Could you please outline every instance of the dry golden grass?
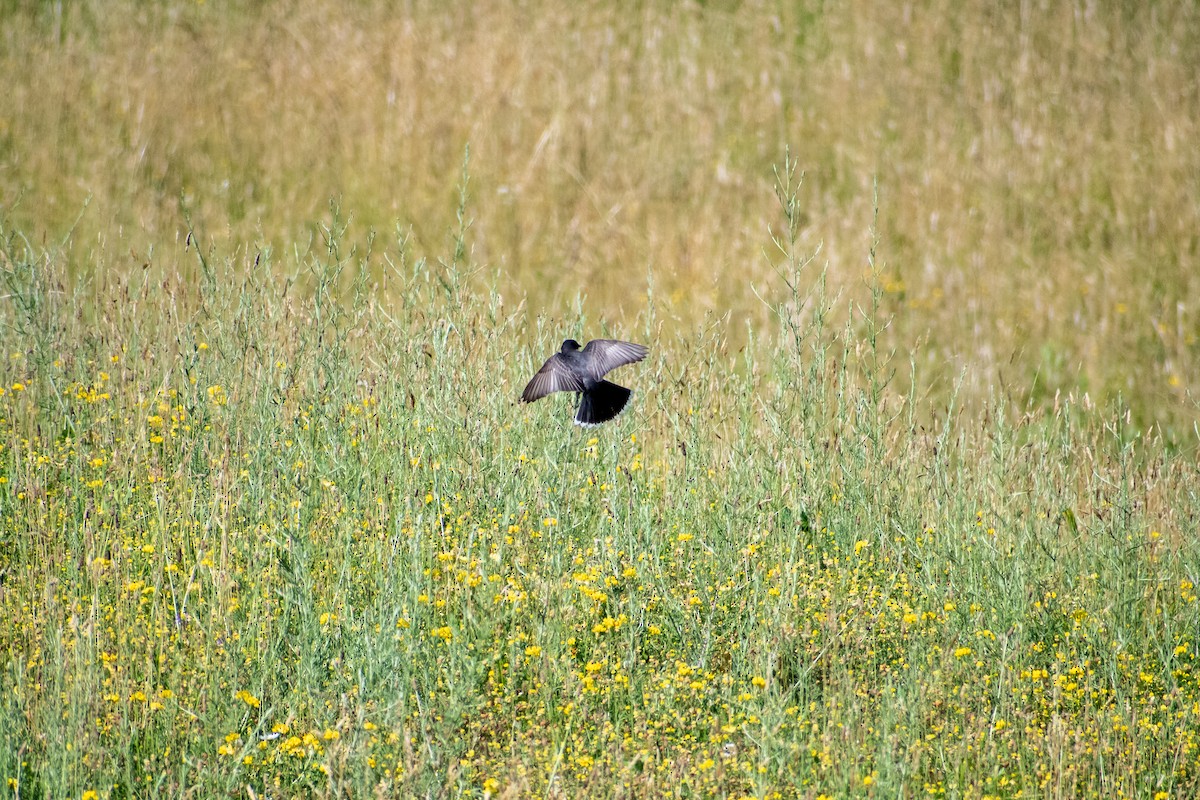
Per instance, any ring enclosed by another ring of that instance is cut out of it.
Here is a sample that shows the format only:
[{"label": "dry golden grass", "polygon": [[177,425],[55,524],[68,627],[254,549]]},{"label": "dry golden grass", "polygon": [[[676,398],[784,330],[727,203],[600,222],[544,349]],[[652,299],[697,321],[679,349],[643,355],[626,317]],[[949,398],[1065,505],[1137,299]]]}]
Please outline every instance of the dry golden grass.
[{"label": "dry golden grass", "polygon": [[443,253],[455,216],[464,149],[469,143],[473,257],[509,296],[529,295],[531,311],[569,318],[575,292],[585,287],[595,316],[625,324],[646,308],[650,280],[672,326],[690,327],[709,313],[728,316],[733,340],[768,317],[755,295],[780,296],[767,227],[781,228],[771,173],[788,147],[805,175],[803,240],[848,302],[866,300],[874,183],[878,181],[878,277],[884,289],[885,345],[915,358],[921,390],[949,391],[960,375],[968,399],[1002,387],[1019,402],[1048,402],[1060,389],[1126,397],[1140,423],[1160,422],[1182,436],[1197,419],[1200,216],[1200,12],[1191,4],[925,3],[626,5],[379,3],[283,3],[253,12],[214,4],[67,3],[63,11],[8,2],[0,47],[0,78],[7,96],[0,124],[0,203],[7,228],[56,240],[74,225],[77,268],[87,270],[92,248],[131,253],[130,266],[174,257],[189,212],[202,237],[223,247],[306,247],[334,197],[354,220],[353,236],[410,228],[417,253]]}]

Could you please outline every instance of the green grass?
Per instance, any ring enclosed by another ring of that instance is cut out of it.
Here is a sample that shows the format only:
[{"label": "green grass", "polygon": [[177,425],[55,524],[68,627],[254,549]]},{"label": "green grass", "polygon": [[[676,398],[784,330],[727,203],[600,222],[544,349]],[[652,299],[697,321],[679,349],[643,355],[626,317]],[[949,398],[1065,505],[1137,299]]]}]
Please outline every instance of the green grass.
[{"label": "green grass", "polygon": [[[1070,6],[755,2],[729,4],[391,3],[21,2],[0,3],[0,620],[0,796],[18,798],[235,797],[1192,797],[1200,795],[1200,576],[1198,447],[1200,158],[1200,13],[1188,4]],[[519,405],[522,385],[565,337],[613,336],[649,344],[650,358],[613,375],[637,393],[623,417],[591,432],[574,427],[569,396]]]},{"label": "green grass", "polygon": [[[567,321],[545,319],[461,279],[475,269],[462,233],[441,263],[410,257],[404,241],[378,235],[369,250],[344,246],[354,235],[331,225],[318,248],[296,255],[174,246],[161,262],[197,261],[195,287],[155,267],[123,275],[100,260],[89,285],[68,283],[65,249],[40,249],[4,232],[0,491],[0,769],[11,797],[272,796],[1191,797],[1200,789],[1198,488],[1193,458],[1131,423],[1128,411],[1063,397],[1052,411],[1016,407],[997,394],[975,415],[898,390],[891,378],[905,366],[879,348],[886,319],[872,303],[842,326],[795,229],[780,234],[782,304],[749,348],[731,349],[713,324],[666,335],[654,304],[630,327],[611,328],[581,300]],[[518,406],[519,388],[562,337],[603,333],[650,343],[651,357],[618,375],[638,393],[620,420],[591,432],[572,427],[567,397]],[[784,184],[784,212],[795,220],[795,193]]]}]

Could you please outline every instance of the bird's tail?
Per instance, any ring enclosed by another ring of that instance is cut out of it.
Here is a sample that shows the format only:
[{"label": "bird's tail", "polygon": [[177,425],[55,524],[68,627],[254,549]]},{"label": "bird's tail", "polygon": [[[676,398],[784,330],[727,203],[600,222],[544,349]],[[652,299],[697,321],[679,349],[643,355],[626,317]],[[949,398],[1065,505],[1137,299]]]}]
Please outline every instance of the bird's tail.
[{"label": "bird's tail", "polygon": [[591,427],[613,419],[624,409],[632,393],[631,390],[607,381],[601,381],[588,391],[582,393],[579,407],[575,419],[576,424],[586,427]]}]

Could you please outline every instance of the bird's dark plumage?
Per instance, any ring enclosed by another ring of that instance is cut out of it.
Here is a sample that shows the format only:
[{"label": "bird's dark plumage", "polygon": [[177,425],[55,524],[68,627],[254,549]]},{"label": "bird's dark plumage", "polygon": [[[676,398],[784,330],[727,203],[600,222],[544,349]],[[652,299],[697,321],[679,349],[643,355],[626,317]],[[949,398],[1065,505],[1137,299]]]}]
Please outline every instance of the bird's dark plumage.
[{"label": "bird's dark plumage", "polygon": [[521,398],[522,402],[532,402],[554,392],[573,391],[581,396],[575,419],[576,424],[589,427],[611,420],[623,410],[632,394],[630,390],[603,379],[606,373],[620,366],[637,362],[645,358],[649,350],[643,345],[614,340],[593,340],[581,348],[577,341],[570,339],[563,342],[560,352],[550,357],[525,388]]}]

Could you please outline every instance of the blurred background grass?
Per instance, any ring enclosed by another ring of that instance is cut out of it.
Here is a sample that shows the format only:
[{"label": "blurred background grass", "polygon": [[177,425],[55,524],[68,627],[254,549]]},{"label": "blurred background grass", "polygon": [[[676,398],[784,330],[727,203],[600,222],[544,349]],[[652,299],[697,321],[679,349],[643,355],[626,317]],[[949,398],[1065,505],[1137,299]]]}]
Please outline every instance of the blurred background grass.
[{"label": "blurred background grass", "polygon": [[[189,215],[203,241],[228,250],[309,247],[336,198],[358,237],[399,224],[416,256],[444,252],[454,228],[464,150],[471,147],[470,257],[510,300],[528,296],[530,312],[570,319],[572,299],[585,289],[595,317],[629,327],[653,294],[665,325],[686,329],[715,314],[735,344],[770,315],[766,304],[782,297],[768,230],[785,227],[771,186],[787,146],[804,174],[800,247],[815,250],[843,310],[868,300],[873,279],[882,287],[883,347],[914,359],[921,393],[949,393],[961,377],[964,400],[1004,391],[1016,404],[1050,404],[1058,391],[1087,392],[1096,400],[1124,397],[1138,425],[1160,424],[1173,440],[1194,428],[1200,363],[1197,252],[1200,247],[1200,9],[1188,3],[866,3],[771,2],[676,4],[290,2],[273,4],[82,2],[7,2],[0,39],[0,208],[6,225],[42,245],[71,236],[73,268],[81,277],[102,261],[192,270],[179,245]],[[873,235],[879,237],[877,270],[866,262]]]}]

